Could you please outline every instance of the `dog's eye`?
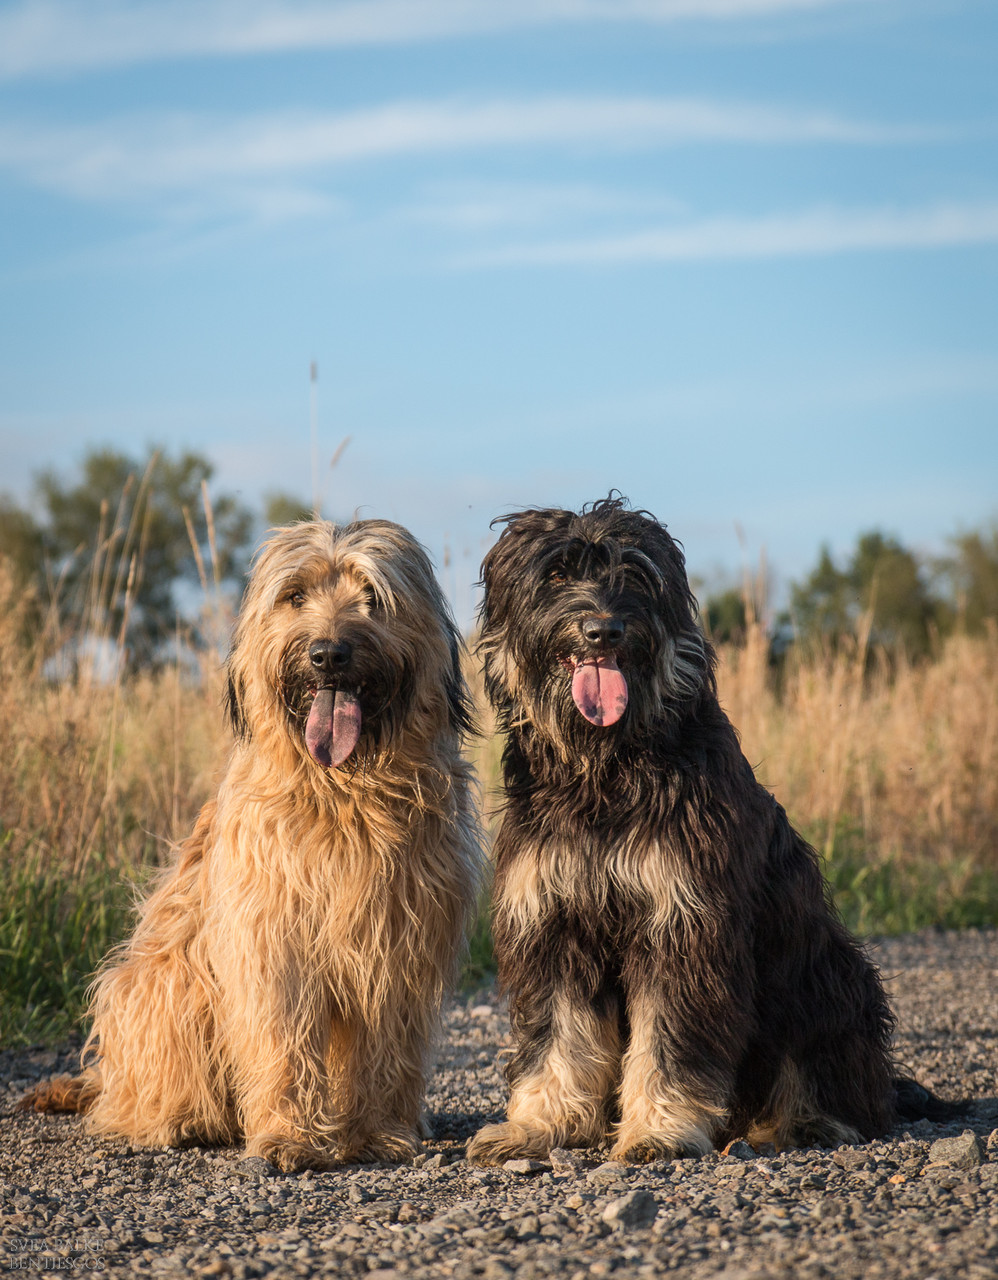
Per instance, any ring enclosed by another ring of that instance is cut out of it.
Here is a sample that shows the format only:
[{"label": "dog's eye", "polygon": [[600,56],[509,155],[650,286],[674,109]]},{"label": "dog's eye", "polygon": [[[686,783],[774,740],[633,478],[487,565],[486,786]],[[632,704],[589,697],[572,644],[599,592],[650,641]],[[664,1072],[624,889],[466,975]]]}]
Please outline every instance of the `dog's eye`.
[{"label": "dog's eye", "polygon": [[293,608],[299,609],[304,605],[306,597],[304,591],[300,590],[294,590],[287,598]]},{"label": "dog's eye", "polygon": [[567,581],[567,575],[563,568],[554,568],[548,572],[547,581],[550,585],[564,585]]}]

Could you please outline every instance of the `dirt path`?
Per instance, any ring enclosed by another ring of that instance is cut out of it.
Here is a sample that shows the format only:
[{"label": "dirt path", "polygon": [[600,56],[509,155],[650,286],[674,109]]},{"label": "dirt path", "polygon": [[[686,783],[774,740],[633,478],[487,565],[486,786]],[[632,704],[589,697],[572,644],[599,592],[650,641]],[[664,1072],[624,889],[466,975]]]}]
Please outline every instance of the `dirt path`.
[{"label": "dirt path", "polygon": [[437,1135],[415,1167],[356,1167],[292,1178],[229,1150],[141,1151],[84,1137],[75,1118],[13,1114],[13,1103],[29,1082],[73,1064],[67,1052],[0,1052],[0,1266],[8,1270],[98,1272],[113,1275],[291,1276],[321,1274],[387,1280],[393,1276],[509,1279],[655,1276],[672,1273],[695,1280],[768,1280],[785,1277],[885,1280],[943,1277],[995,1280],[998,1259],[998,932],[891,939],[875,950],[899,1013],[899,1053],[921,1080],[947,1096],[971,1096],[975,1102],[965,1121],[942,1128],[922,1122],[866,1147],[655,1164],[637,1169],[603,1163],[605,1153],[583,1152],[563,1164],[516,1170],[473,1170],[461,1157],[467,1135],[502,1111],[504,1091],[495,1060],[507,1027],[491,993],[453,1004],[429,1102]]}]

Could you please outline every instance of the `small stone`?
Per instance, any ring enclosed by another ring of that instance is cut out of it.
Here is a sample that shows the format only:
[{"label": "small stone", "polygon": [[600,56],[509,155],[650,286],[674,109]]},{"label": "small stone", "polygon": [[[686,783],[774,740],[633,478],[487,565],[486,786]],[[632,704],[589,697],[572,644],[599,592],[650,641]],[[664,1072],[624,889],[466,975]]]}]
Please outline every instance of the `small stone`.
[{"label": "small stone", "polygon": [[845,1146],[835,1150],[832,1155],[832,1159],[839,1167],[852,1172],[858,1171],[868,1163],[869,1158],[868,1153],[851,1146]]},{"label": "small stone", "polygon": [[942,1165],[958,1169],[976,1169],[984,1162],[984,1152],[977,1135],[970,1130],[966,1130],[957,1137],[939,1139],[930,1146],[929,1153],[929,1167]]},{"label": "small stone", "polygon": [[244,1177],[273,1177],[279,1173],[278,1168],[265,1158],[256,1156],[250,1156],[235,1161],[231,1167],[232,1172]]},{"label": "small stone", "polygon": [[552,1172],[556,1174],[580,1173],[584,1166],[583,1160],[574,1152],[564,1148],[555,1148],[550,1151],[548,1156],[551,1166]]},{"label": "small stone", "polygon": [[428,1157],[423,1165],[424,1169],[439,1169],[443,1167],[448,1163],[444,1155],[440,1152]]},{"label": "small stone", "polygon": [[760,1229],[778,1229],[785,1230],[793,1225],[784,1210],[782,1215],[779,1210],[762,1213],[753,1219],[753,1223]]},{"label": "small stone", "polygon": [[627,1174],[629,1167],[619,1162],[613,1161],[606,1161],[587,1173],[586,1180],[593,1185],[604,1185],[620,1180]]},{"label": "small stone", "polygon": [[507,1160],[502,1166],[505,1171],[520,1175],[533,1175],[544,1171],[549,1167],[547,1163],[537,1160],[524,1158]]},{"label": "small stone", "polygon": [[602,1217],[604,1222],[618,1229],[645,1227],[653,1222],[658,1213],[658,1203],[648,1191],[636,1190],[614,1200],[605,1208]]},{"label": "small stone", "polygon": [[478,1019],[487,1018],[491,1016],[493,1012],[492,1006],[485,1004],[480,1004],[471,1008],[469,1012],[471,1017]]},{"label": "small stone", "polygon": [[592,1202],[594,1196],[580,1194],[576,1192],[566,1199],[565,1204],[566,1208],[577,1211],[587,1204]]},{"label": "small stone", "polygon": [[399,1210],[399,1202],[391,1199],[369,1202],[366,1212],[368,1217],[377,1220],[385,1219],[392,1222],[396,1221]]},{"label": "small stone", "polygon": [[740,1139],[735,1139],[727,1144],[721,1152],[722,1157],[739,1160],[749,1160],[756,1158],[756,1153],[752,1146],[744,1140]]}]

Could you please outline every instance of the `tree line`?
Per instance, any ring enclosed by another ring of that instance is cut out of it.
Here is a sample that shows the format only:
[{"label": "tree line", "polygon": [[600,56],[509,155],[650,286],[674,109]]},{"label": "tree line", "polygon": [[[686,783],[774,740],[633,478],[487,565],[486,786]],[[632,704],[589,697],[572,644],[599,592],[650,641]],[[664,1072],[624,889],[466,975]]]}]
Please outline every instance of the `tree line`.
[{"label": "tree line", "polygon": [[[155,662],[183,616],[189,642],[198,643],[196,612],[189,603],[198,584],[238,597],[252,548],[263,528],[310,515],[307,505],[287,494],[271,493],[260,512],[252,510],[237,495],[216,489],[212,464],[199,453],[151,450],[140,458],[104,447],[87,451],[76,474],[68,478],[51,469],[38,472],[27,504],[0,495],[0,553],[22,598],[30,602],[25,624],[37,633],[45,617],[58,614],[60,634],[98,631],[126,647],[133,667]],[[834,644],[868,626],[870,640],[916,659],[930,652],[936,639],[960,628],[974,634],[998,616],[998,525],[955,535],[942,555],[923,556],[880,529],[862,533],[850,553],[838,559],[824,546],[811,573],[790,585],[789,606],[775,621],[782,644],[817,641]],[[705,626],[717,642],[736,641],[745,633],[749,609],[744,592],[733,589],[707,594],[702,603]]]},{"label": "tree line", "polygon": [[[828,546],[821,547],[816,565],[804,578],[789,585],[789,607],[778,614],[772,628],[781,648],[792,642],[836,644],[863,631],[871,643],[916,659],[929,654],[937,641],[959,629],[974,635],[998,618],[998,523],[950,537],[944,554],[922,555],[879,529],[860,534],[852,551],[836,560]],[[734,588],[705,597],[704,607],[705,623],[715,641],[737,641],[744,635],[752,606],[745,593]]]},{"label": "tree line", "polygon": [[99,634],[126,649],[132,667],[155,663],[182,619],[187,642],[198,644],[197,610],[191,606],[200,586],[237,599],[252,550],[262,528],[310,515],[304,503],[279,492],[266,498],[262,512],[254,511],[236,495],[214,487],[214,467],[203,455],[190,450],[174,455],[154,448],[137,458],[107,447],[86,452],[75,475],[67,477],[50,468],[36,474],[27,504],[0,494],[0,554],[23,601],[26,630],[35,634],[49,622],[56,644],[66,635]]}]

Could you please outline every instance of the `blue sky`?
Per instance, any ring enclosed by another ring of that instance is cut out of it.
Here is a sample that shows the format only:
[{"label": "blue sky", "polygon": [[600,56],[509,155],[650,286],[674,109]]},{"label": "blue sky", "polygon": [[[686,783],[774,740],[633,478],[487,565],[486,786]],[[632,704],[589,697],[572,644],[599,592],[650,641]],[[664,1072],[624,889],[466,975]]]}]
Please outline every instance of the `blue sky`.
[{"label": "blue sky", "polygon": [[[310,496],[309,362],[318,361],[317,406],[325,513],[385,515],[409,524],[431,549],[463,618],[493,516],[520,505],[577,505],[617,488],[660,516],[685,544],[691,569],[715,582],[766,550],[779,584],[811,567],[822,541],[843,552],[861,531],[878,525],[923,550],[998,516],[998,14],[993,0],[168,0],[0,0],[0,488],[23,498],[40,466],[71,467],[88,445],[198,447],[216,463],[218,485],[255,503],[273,488]],[[335,471],[327,463],[345,435],[352,438]]]}]

